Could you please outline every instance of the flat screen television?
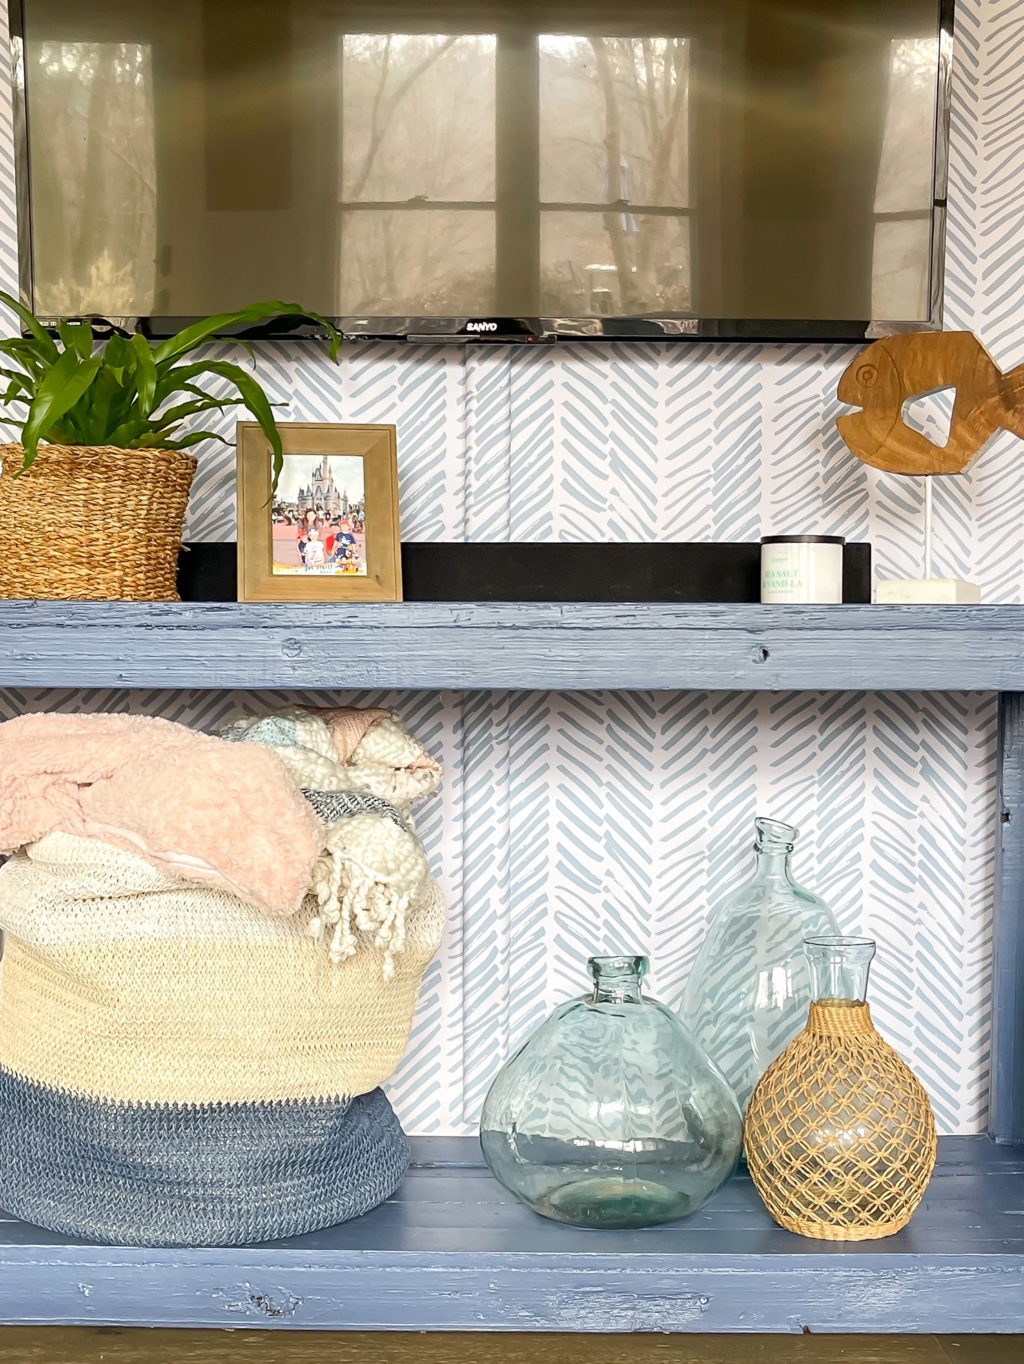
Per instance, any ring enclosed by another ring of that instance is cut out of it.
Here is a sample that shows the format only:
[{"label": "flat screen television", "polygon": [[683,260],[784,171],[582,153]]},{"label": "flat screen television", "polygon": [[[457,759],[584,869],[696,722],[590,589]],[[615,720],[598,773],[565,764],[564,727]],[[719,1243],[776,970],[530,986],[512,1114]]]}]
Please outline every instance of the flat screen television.
[{"label": "flat screen television", "polygon": [[15,41],[21,95],[23,272],[26,294],[40,315],[96,315],[161,332],[187,319],[268,298],[294,300],[340,321],[347,334],[441,340],[694,337],[853,339],[885,330],[936,325],[940,290],[951,0],[173,0],[18,0]]}]

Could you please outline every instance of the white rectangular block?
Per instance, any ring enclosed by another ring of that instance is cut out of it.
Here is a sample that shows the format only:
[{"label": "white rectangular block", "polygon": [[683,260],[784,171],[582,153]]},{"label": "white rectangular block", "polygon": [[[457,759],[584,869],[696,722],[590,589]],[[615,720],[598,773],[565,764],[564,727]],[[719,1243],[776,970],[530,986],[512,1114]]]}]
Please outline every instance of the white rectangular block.
[{"label": "white rectangular block", "polygon": [[946,578],[928,579],[901,579],[881,580],[876,584],[875,599],[877,604],[976,604],[981,602],[980,588],[976,584],[961,580]]}]

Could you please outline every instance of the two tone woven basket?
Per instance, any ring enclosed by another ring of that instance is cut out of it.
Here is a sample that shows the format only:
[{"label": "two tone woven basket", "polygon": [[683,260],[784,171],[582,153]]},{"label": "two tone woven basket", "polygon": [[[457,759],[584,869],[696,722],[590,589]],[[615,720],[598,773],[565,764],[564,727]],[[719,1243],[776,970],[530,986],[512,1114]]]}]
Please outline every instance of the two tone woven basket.
[{"label": "two tone woven basket", "polygon": [[41,446],[34,465],[22,474],[23,446],[0,445],[0,598],[155,601],[178,600],[176,577],[185,514],[197,460],[188,453],[164,450],[124,450],[112,447]]}]

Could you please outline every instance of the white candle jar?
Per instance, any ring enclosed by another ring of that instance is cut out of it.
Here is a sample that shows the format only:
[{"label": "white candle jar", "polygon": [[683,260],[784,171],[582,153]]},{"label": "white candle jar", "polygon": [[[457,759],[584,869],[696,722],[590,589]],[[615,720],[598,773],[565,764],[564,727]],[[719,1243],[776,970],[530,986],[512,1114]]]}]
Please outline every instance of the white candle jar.
[{"label": "white candle jar", "polygon": [[843,554],[845,541],[843,537],[806,535],[802,536],[763,536],[761,543],[761,602],[769,604],[798,603],[834,604],[843,602]]}]

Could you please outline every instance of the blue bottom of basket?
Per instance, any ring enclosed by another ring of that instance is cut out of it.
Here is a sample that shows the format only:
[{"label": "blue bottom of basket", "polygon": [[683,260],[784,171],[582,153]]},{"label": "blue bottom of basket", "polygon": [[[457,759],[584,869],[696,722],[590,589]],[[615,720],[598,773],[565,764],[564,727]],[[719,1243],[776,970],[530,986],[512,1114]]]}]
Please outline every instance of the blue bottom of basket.
[{"label": "blue bottom of basket", "polygon": [[0,1068],[0,1206],[18,1218],[67,1235],[113,1244],[157,1246],[214,1246],[255,1243],[308,1232],[359,1216],[384,1202],[397,1188],[409,1164],[408,1145],[398,1120],[381,1089],[350,1100],[319,1100],[198,1106],[142,1105],[98,1101],[26,1081]]}]

